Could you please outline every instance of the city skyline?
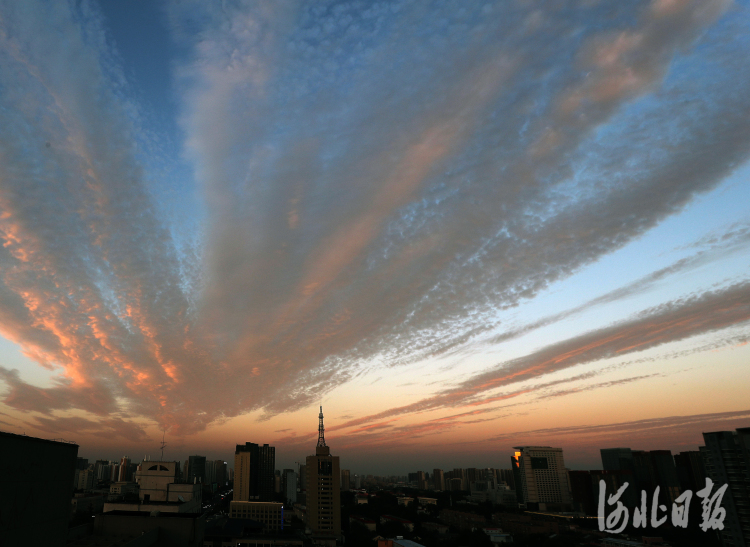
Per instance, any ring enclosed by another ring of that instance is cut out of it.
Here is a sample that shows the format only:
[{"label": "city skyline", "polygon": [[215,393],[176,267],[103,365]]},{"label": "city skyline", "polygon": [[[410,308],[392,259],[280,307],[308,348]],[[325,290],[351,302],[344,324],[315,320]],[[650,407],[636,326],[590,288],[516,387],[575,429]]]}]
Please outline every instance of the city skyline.
[{"label": "city skyline", "polygon": [[318,406],[326,410],[326,440],[345,469],[374,470],[468,466],[508,467],[512,446],[562,446],[570,469],[594,468],[600,448],[696,450],[704,432],[732,430],[750,423],[750,275],[750,122],[750,34],[750,2],[738,1],[563,2],[542,8],[527,3],[401,2],[119,2],[0,3],[0,430],[74,440],[88,458],[157,455],[162,434],[177,462],[194,453],[230,461],[234,445],[248,442],[277,447],[280,470],[313,454]]}]

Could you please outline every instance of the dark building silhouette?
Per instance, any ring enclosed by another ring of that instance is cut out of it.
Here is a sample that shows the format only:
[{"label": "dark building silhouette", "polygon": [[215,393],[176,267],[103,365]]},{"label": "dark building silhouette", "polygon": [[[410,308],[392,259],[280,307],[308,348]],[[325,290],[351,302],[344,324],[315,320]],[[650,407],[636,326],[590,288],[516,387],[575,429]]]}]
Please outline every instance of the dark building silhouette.
[{"label": "dark building silhouette", "polygon": [[4,432],[0,432],[0,467],[3,471],[0,477],[0,545],[6,546],[38,545],[60,547],[66,545],[73,487],[73,479],[77,464],[78,444],[53,441]]},{"label": "dark building silhouette", "polygon": [[248,442],[244,445],[236,445],[235,457],[234,496],[235,501],[273,501],[275,490],[275,448],[265,444],[261,446],[254,443]]},{"label": "dark building silhouette", "polygon": [[703,433],[705,445],[699,448],[703,457],[707,475],[714,483],[712,493],[724,485],[729,485],[720,505],[727,511],[724,521],[724,529],[720,533],[724,547],[750,547],[750,428],[741,428],[734,431],[726,431]]},{"label": "dark building silhouette", "polygon": [[656,485],[660,487],[660,496],[669,508],[681,492],[680,484],[673,456],[669,450],[656,450],[649,453],[651,458],[652,464],[655,474]]},{"label": "dark building silhouette", "polygon": [[675,455],[674,458],[680,484],[683,490],[690,490],[694,492],[705,487],[706,483],[706,471],[702,456],[700,451],[685,451]]},{"label": "dark building silhouette", "polygon": [[607,449],[600,449],[603,470],[621,470],[625,469],[629,470],[633,470],[633,455],[630,448],[609,448]]},{"label": "dark building silhouette", "polygon": [[640,493],[634,485],[634,475],[632,470],[624,469],[611,470],[568,471],[573,510],[582,511],[589,515],[597,515],[601,481],[604,481],[607,496],[614,494],[627,482],[628,486],[620,498],[621,502],[627,507],[636,507],[640,500]]},{"label": "dark building silhouette", "polygon": [[206,472],[206,457],[195,455],[193,456],[189,456],[188,461],[188,466],[189,470],[188,481],[190,483],[198,482],[200,483],[205,482]]},{"label": "dark building silhouette", "polygon": [[307,491],[306,502],[306,510],[307,524],[313,533],[313,537],[317,542],[329,540],[333,542],[339,539],[341,532],[340,479],[340,464],[338,456],[332,456],[324,438],[323,412],[321,407],[319,417],[319,437],[315,454],[306,458]]},{"label": "dark building silhouette", "polygon": [[621,471],[632,472],[632,476],[629,480],[628,495],[633,496],[635,500],[640,500],[640,491],[645,489],[650,501],[657,486],[659,487],[659,502],[669,506],[680,494],[682,490],[674,459],[670,451],[666,450],[643,451],[626,448],[600,449],[604,471]]}]

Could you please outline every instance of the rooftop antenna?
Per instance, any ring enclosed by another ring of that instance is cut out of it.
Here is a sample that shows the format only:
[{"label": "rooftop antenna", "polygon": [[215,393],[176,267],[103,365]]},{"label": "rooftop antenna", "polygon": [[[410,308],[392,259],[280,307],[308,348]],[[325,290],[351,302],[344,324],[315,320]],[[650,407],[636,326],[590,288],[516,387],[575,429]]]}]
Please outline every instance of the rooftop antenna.
[{"label": "rooftop antenna", "polygon": [[323,418],[322,405],[320,406],[319,421],[319,436],[318,440],[317,447],[325,447],[327,446],[325,442],[324,435],[324,427]]},{"label": "rooftop antenna", "polygon": [[163,432],[163,437],[162,441],[160,445],[161,451],[161,461],[164,461],[163,455],[164,447],[165,447],[167,443],[165,441],[165,429]]}]

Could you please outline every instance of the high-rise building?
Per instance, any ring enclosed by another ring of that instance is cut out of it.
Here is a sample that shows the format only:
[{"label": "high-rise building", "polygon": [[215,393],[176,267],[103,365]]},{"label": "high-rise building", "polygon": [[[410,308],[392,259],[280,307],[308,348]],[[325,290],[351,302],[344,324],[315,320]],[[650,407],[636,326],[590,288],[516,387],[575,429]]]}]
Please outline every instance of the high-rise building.
[{"label": "high-rise building", "polygon": [[215,460],[214,464],[216,476],[216,481],[219,486],[227,485],[228,477],[228,472],[227,462],[220,460]]},{"label": "high-rise building", "polygon": [[460,468],[455,468],[452,472],[453,474],[451,478],[453,479],[457,478],[461,480],[460,488],[456,490],[468,490],[468,487],[466,479],[466,474],[464,469]]},{"label": "high-rise building", "polygon": [[236,445],[234,473],[234,500],[239,501],[272,501],[275,490],[275,448],[265,444],[261,446],[248,442],[244,445]]},{"label": "high-rise building", "polygon": [[87,469],[85,470],[78,470],[78,479],[77,483],[76,488],[80,490],[89,491],[94,487],[95,483],[95,478],[93,469]]},{"label": "high-rise building", "polygon": [[706,471],[702,456],[700,451],[684,451],[674,456],[675,463],[682,490],[690,490],[695,492],[705,487],[706,483]]},{"label": "high-rise building", "polygon": [[298,477],[296,472],[290,469],[285,469],[282,476],[284,485],[283,492],[285,500],[292,505],[297,502],[297,481]]},{"label": "high-rise building", "polygon": [[607,471],[614,470],[633,470],[633,455],[630,448],[608,448],[606,449],[600,449],[603,470]]},{"label": "high-rise building", "polygon": [[307,525],[312,530],[314,538],[337,539],[341,533],[340,482],[340,466],[339,457],[330,455],[330,448],[325,444],[322,405],[319,414],[319,437],[316,448],[316,454],[306,457],[307,487],[306,507],[307,511]]},{"label": "high-rise building", "polygon": [[652,450],[650,454],[657,484],[660,488],[660,497],[669,507],[680,496],[681,492],[679,479],[673,456],[669,450]]},{"label": "high-rise building", "polygon": [[341,490],[348,491],[350,488],[350,470],[341,470]]},{"label": "high-rise building", "polygon": [[432,479],[433,477],[433,486],[435,490],[440,491],[445,490],[445,481],[444,474],[442,469],[434,469]]},{"label": "high-rise building", "polygon": [[514,473],[513,469],[498,469],[498,478],[499,482],[505,482],[511,490],[516,490],[515,479]]},{"label": "high-rise building", "polygon": [[724,431],[703,433],[705,445],[699,448],[704,460],[707,475],[713,482],[712,495],[726,484],[728,486],[720,505],[727,511],[723,524],[725,528],[719,532],[724,546],[739,547],[750,547],[750,428],[740,428],[735,431]]},{"label": "high-rise building", "polygon": [[516,453],[510,458],[515,474],[516,491],[519,502],[526,504],[527,508],[536,508],[540,510],[563,509],[570,507],[571,500],[567,472],[565,468],[562,449],[558,448],[538,446],[527,446],[523,447],[515,447]]},{"label": "high-rise building", "polygon": [[299,487],[301,492],[305,492],[307,485],[306,464],[299,464]]},{"label": "high-rise building", "polygon": [[205,465],[205,473],[203,482],[207,484],[211,484],[216,483],[216,469],[214,460],[206,460]]},{"label": "high-rise building", "polygon": [[[661,504],[671,505],[681,492],[679,476],[670,450],[655,450],[651,451],[633,450],[629,448],[600,449],[604,471],[611,471],[632,472],[632,477],[628,478],[629,486],[628,490],[634,491],[633,497],[637,502],[640,498],[640,491],[645,490],[650,496],[659,486],[659,496]],[[626,497],[630,497],[629,493]]]},{"label": "high-rise building", "polygon": [[119,482],[130,482],[133,476],[129,474],[131,461],[129,457],[125,456],[121,459],[118,472],[119,474],[117,480]]},{"label": "high-rise building", "polygon": [[206,456],[193,455],[195,456],[189,456],[188,461],[189,473],[187,477],[187,482],[192,483],[199,483],[206,482]]}]

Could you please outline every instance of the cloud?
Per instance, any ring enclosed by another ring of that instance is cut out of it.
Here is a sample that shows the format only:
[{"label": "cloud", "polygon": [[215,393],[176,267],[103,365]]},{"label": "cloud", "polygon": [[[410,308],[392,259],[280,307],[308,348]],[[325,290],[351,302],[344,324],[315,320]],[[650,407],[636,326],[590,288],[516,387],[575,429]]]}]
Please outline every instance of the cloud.
[{"label": "cloud", "polygon": [[[558,11],[536,12],[521,4],[500,9],[446,1],[431,7],[394,1],[369,5],[278,2],[174,3],[168,10],[171,31],[188,57],[174,60],[186,147],[206,202],[205,238],[197,252],[178,246],[149,189],[150,170],[137,107],[95,5],[4,3],[0,23],[0,291],[0,333],[23,347],[29,357],[63,375],[52,388],[25,384],[14,370],[2,369],[6,404],[18,410],[43,412],[50,428],[63,412],[81,408],[101,422],[121,411],[188,435],[227,418],[262,409],[267,417],[303,407],[372,366],[394,366],[454,348],[486,329],[499,310],[514,307],[586,265],[636,239],[703,193],[710,191],[748,157],[750,129],[744,121],[750,99],[731,90],[746,88],[750,73],[732,22],[719,18],[728,4],[717,1],[642,4],[636,17],[630,7],[560,5]],[[493,369],[431,399],[405,407],[405,412],[467,403],[486,391],[613,354],[618,355],[745,321],[746,288],[735,287],[735,293],[711,294],[651,313],[664,330],[656,332],[640,320],[569,340]],[[678,57],[705,64],[705,48],[691,49],[698,39],[723,63],[721,75],[685,85],[669,79],[669,69]],[[725,37],[705,34],[717,22],[729,29]]]},{"label": "cloud", "polygon": [[62,433],[89,434],[112,436],[118,436],[132,442],[144,441],[150,439],[141,426],[132,422],[118,418],[110,418],[98,421],[94,421],[79,417],[58,417],[54,418],[36,417],[33,422],[27,424],[46,432],[56,434]]},{"label": "cloud", "polygon": [[[700,296],[671,302],[639,314],[636,318],[549,345],[525,356],[497,365],[435,395],[407,405],[392,408],[374,415],[365,416],[337,425],[337,429],[358,426],[390,417],[442,408],[482,405],[510,399],[557,385],[592,378],[605,371],[599,370],[544,383],[532,384],[513,391],[490,395],[483,394],[504,387],[533,380],[586,363],[623,356],[687,338],[737,325],[747,324],[750,319],[750,281],[733,285],[725,289],[706,293]],[[560,391],[559,395],[643,379],[646,375]]]},{"label": "cloud", "polygon": [[691,432],[695,437],[692,444],[698,444],[702,442],[699,431],[730,430],[740,426],[736,425],[750,416],[750,410],[737,411],[681,416],[674,416],[662,417],[608,424],[586,425],[542,429],[504,434],[492,437],[491,441],[498,441],[533,437],[537,438],[574,436],[581,439],[585,438],[592,443],[604,443],[607,439],[611,442],[623,442],[630,438],[655,439],[662,437],[664,444],[669,444],[673,438],[684,436],[686,432]]}]

